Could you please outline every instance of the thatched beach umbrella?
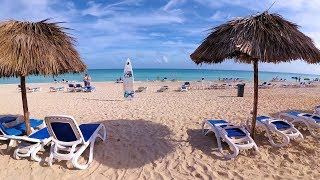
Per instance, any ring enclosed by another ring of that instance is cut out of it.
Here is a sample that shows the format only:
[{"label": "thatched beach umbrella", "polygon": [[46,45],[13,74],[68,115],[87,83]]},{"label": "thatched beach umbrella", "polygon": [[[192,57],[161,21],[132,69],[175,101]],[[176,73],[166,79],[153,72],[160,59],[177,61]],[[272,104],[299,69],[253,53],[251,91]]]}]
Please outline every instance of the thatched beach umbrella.
[{"label": "thatched beach umbrella", "polygon": [[320,51],[315,46],[311,38],[308,37],[298,30],[298,26],[295,24],[284,19],[279,14],[270,14],[267,12],[266,12],[252,16],[233,20],[219,26],[213,28],[212,31],[199,47],[190,55],[191,59],[197,64],[206,63],[220,63],[227,59],[235,59],[236,62],[247,63],[253,63],[254,69],[254,90],[253,113],[251,131],[252,136],[254,136],[257,112],[258,96],[258,62],[274,63],[287,62],[294,60],[301,59],[306,61],[309,63],[316,63],[320,62]]},{"label": "thatched beach umbrella", "polygon": [[27,134],[30,134],[30,126],[26,92],[26,76],[31,75],[56,75],[69,72],[76,73],[86,71],[86,66],[81,60],[78,53],[73,46],[74,39],[64,32],[67,28],[60,27],[57,23],[51,23],[46,20],[38,22],[23,22],[12,20],[4,22],[0,22],[0,77],[20,77],[21,83],[21,90],[25,123],[27,128]]}]

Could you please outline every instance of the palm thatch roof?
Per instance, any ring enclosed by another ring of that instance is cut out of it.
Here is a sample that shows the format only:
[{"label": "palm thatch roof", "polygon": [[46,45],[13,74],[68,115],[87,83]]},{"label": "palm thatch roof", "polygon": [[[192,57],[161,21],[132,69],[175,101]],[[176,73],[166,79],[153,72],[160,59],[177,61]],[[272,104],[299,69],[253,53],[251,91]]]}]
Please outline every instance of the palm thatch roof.
[{"label": "palm thatch roof", "polygon": [[270,14],[267,12],[245,18],[235,19],[219,26],[213,28],[212,31],[199,47],[191,54],[191,58],[196,64],[205,63],[220,63],[227,59],[234,59],[239,62],[250,63],[255,59],[261,62],[270,62],[275,63],[284,62],[288,62],[292,60],[302,59],[310,63],[315,63],[320,62],[320,51],[316,48],[312,39],[300,32],[297,25],[284,19],[279,14]]},{"label": "palm thatch roof", "polygon": [[75,40],[65,32],[63,32],[69,28],[60,27],[57,23],[52,23],[45,20],[38,22],[23,22],[12,20],[4,22],[0,22],[0,77],[15,77],[31,75],[56,75],[70,72],[74,73],[86,71],[86,66],[82,61],[77,51],[75,50],[74,45]]}]

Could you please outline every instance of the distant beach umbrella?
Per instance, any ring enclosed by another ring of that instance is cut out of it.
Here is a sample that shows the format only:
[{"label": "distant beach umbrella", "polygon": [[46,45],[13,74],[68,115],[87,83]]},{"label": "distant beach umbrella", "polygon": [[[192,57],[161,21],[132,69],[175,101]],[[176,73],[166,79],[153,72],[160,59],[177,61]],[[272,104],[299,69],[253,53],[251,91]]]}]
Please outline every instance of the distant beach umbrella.
[{"label": "distant beach umbrella", "polygon": [[57,23],[51,23],[46,20],[38,22],[24,22],[12,20],[0,22],[0,77],[20,77],[21,83],[21,90],[25,123],[27,128],[27,134],[30,134],[30,125],[26,91],[26,76],[31,75],[50,75],[57,76],[58,74],[69,73],[77,73],[86,71],[86,66],[82,61],[74,47],[75,40],[65,32],[63,32],[69,28],[60,27]]},{"label": "distant beach umbrella", "polygon": [[312,39],[300,32],[297,25],[284,19],[279,14],[270,14],[267,12],[263,12],[263,13],[244,18],[235,19],[219,26],[213,28],[211,33],[206,37],[202,43],[190,56],[193,61],[197,64],[206,63],[221,63],[227,59],[235,59],[236,62],[247,63],[253,63],[254,69],[254,90],[253,113],[251,131],[252,136],[254,137],[257,112],[258,96],[258,62],[274,63],[287,62],[300,59],[304,60],[308,63],[320,63],[320,51],[316,48]]}]

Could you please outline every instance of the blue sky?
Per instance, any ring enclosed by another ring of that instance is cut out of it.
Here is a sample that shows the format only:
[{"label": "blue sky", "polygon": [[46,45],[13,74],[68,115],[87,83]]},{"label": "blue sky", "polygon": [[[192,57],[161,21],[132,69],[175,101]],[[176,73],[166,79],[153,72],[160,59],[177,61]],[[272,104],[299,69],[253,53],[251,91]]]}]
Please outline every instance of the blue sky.
[{"label": "blue sky", "polygon": [[[122,68],[127,57],[131,57],[134,67],[139,68],[200,68],[252,70],[252,65],[234,63],[230,60],[218,65],[209,65],[197,66],[190,60],[189,55],[198,47],[210,28],[237,17],[242,17],[265,11],[275,0],[121,0],[91,1],[79,0],[75,1],[61,0],[0,0],[0,21],[11,19],[37,21],[50,18],[54,21],[63,21],[68,22],[64,26],[74,29],[71,33],[77,40],[76,48],[89,68]],[[320,16],[320,0],[298,0],[282,1],[278,0],[269,12],[278,13],[301,26],[300,30],[312,38],[320,48],[320,23],[316,23]],[[277,64],[260,64],[260,70],[309,73],[315,73],[320,74],[320,65],[308,65],[300,61],[296,62]]]}]

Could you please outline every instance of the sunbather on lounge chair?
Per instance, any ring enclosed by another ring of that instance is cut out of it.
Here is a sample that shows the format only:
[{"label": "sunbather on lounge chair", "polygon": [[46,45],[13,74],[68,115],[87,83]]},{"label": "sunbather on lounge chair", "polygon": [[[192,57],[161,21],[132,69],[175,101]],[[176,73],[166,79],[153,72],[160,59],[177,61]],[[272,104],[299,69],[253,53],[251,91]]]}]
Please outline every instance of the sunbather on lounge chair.
[{"label": "sunbather on lounge chair", "polygon": [[[55,116],[49,116],[45,117],[45,121],[49,132],[52,138],[52,142],[49,159],[48,160],[49,165],[53,165],[52,164],[54,160],[71,160],[74,167],[80,169],[86,169],[93,160],[94,143],[97,137],[98,137],[104,141],[106,138],[106,130],[103,124],[81,124],[79,127],[78,125],[73,117],[69,116],[63,116],[57,115]],[[89,159],[87,164],[81,165],[78,162],[79,157],[80,157],[89,145],[90,145]]]},{"label": "sunbather on lounge chair", "polygon": [[279,117],[281,118],[285,118],[289,120],[290,120],[291,123],[299,123],[297,122],[303,123],[306,125],[311,135],[316,138],[320,138],[320,134],[317,134],[315,131],[320,129],[320,116],[314,114],[298,112],[296,111],[290,111],[288,112],[280,113]]},{"label": "sunbather on lounge chair", "polygon": [[[282,147],[288,145],[291,139],[294,139],[299,138],[303,139],[303,137],[301,133],[289,122],[285,120],[281,119],[274,119],[267,116],[261,116],[257,117],[257,126],[265,129],[270,142],[273,146],[278,147]],[[283,143],[275,143],[272,137],[272,132],[276,133],[277,134],[282,137],[283,141]]]},{"label": "sunbather on lounge chair", "polygon": [[[219,152],[223,154],[223,148],[222,150],[221,140],[227,142],[230,147],[230,148],[233,152],[233,154],[224,155],[227,159],[236,157],[239,153],[239,150],[244,149],[249,149],[253,148],[255,151],[259,151],[256,144],[251,137],[249,132],[242,126],[238,126],[231,124],[224,120],[205,120],[202,124],[202,130],[204,134],[205,135],[206,135],[210,132],[214,132],[215,135],[217,140]],[[210,128],[207,130],[204,129],[207,124]]]}]

